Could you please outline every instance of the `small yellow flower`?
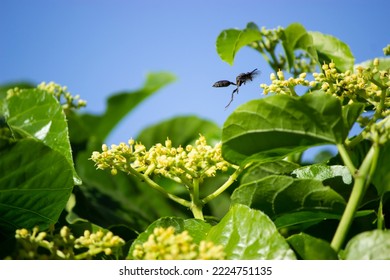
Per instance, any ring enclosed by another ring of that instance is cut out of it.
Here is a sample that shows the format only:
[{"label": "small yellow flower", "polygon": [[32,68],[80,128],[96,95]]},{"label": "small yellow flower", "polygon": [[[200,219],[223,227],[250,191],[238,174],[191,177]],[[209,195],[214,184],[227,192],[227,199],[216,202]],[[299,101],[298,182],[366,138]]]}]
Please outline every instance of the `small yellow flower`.
[{"label": "small yellow flower", "polygon": [[187,230],[180,233],[175,233],[175,229],[171,227],[166,228],[156,227],[145,243],[136,245],[132,253],[133,258],[147,260],[194,260],[198,259],[211,260],[224,259],[226,256],[221,245],[217,246],[211,242],[201,241],[199,245],[195,244],[192,237],[189,234]]}]

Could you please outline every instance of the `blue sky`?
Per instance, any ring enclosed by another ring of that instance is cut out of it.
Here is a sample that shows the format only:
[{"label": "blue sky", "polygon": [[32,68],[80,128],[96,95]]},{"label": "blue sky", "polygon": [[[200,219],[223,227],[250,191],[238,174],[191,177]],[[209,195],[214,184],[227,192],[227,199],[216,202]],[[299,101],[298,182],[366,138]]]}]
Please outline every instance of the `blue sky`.
[{"label": "blue sky", "polygon": [[[299,22],[309,30],[333,35],[349,45],[358,63],[382,55],[382,50],[390,41],[389,20],[390,0],[354,1],[329,0],[325,1],[280,0],[270,1],[239,0],[191,1],[149,1],[53,0],[0,0],[0,83],[26,80],[35,83],[52,81],[67,86],[72,94],[78,94],[89,103],[86,110],[93,112],[103,112],[107,96],[118,91],[136,89],[142,85],[148,72],[159,71],[170,71],[179,79],[147,100],[122,122],[108,140],[109,144],[124,141],[131,137],[135,137],[142,128],[173,116],[194,114],[222,125],[227,116],[239,105],[252,99],[261,97],[260,83],[269,83],[270,69],[258,53],[248,48],[239,51],[233,67],[222,61],[216,53],[215,42],[218,35],[223,29],[245,27],[251,20],[261,27],[274,28],[278,26],[286,27],[293,22]],[[262,73],[254,82],[245,86],[228,109],[223,109],[230,98],[231,88],[218,89],[211,87],[216,80],[233,79],[238,73],[250,71],[255,68],[261,69]]]}]

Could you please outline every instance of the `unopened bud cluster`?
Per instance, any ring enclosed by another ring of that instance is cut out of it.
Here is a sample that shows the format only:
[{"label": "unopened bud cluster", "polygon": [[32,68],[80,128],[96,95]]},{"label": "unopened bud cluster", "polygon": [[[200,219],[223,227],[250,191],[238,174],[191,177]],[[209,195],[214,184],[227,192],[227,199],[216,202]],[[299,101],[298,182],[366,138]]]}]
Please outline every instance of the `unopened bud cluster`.
[{"label": "unopened bud cluster", "polygon": [[149,260],[224,260],[226,255],[221,245],[216,245],[210,241],[201,241],[199,245],[195,244],[192,237],[189,234],[187,230],[176,234],[173,227],[164,228],[160,227],[156,227],[146,242],[142,244],[137,244],[134,249],[132,255],[134,259]]},{"label": "unopened bud cluster", "polygon": [[146,175],[157,174],[177,181],[190,180],[195,178],[202,179],[202,178],[215,176],[217,170],[227,171],[229,164],[222,158],[221,143],[217,144],[213,147],[206,143],[206,138],[202,135],[196,140],[195,145],[188,145],[185,147],[172,147],[172,141],[167,139],[164,145],[160,143],[153,146],[148,150],[141,143],[137,143],[131,139],[127,143],[121,143],[118,145],[111,145],[110,150],[107,145],[102,145],[102,152],[93,152],[91,159],[94,161],[98,169],[110,169],[114,176],[118,170],[128,173],[140,172]]},{"label": "unopened bud cluster", "polygon": [[272,85],[260,84],[264,94],[272,93],[281,94],[296,95],[294,88],[298,85],[309,87],[309,90],[319,90],[337,97],[341,100],[342,104],[350,104],[354,102],[362,102],[370,106],[377,107],[381,102],[383,105],[382,112],[382,117],[386,117],[390,113],[387,109],[390,105],[390,97],[388,93],[390,89],[390,69],[383,71],[378,70],[379,60],[375,59],[371,68],[357,67],[355,72],[349,71],[339,73],[334,62],[322,65],[323,73],[313,73],[314,80],[310,81],[306,79],[306,73],[300,74],[298,78],[291,78],[286,79],[282,71],[278,71],[275,76],[273,72],[270,77]]},{"label": "unopened bud cluster", "polygon": [[73,108],[78,109],[86,106],[86,101],[81,99],[79,95],[73,96],[69,93],[66,86],[62,86],[57,84],[53,82],[48,82],[50,83],[41,82],[37,87],[38,89],[46,91],[50,93],[57,98],[62,105],[64,109],[69,109]]},{"label": "unopened bud cluster", "polygon": [[[324,64],[322,67],[324,73],[314,73],[315,82],[320,85],[321,89],[327,93],[337,96],[344,104],[365,101],[371,104],[375,104],[381,101],[382,90],[386,91],[390,86],[389,78],[390,70],[384,71],[378,70],[379,60],[375,59],[372,67],[365,68],[361,66],[357,67],[355,72],[347,70],[347,71],[340,73],[337,71],[335,63]],[[386,99],[384,103],[389,103],[390,99]]]},{"label": "unopened bud cluster", "polygon": [[298,85],[307,86],[313,85],[306,78],[307,73],[301,73],[298,78],[295,78],[291,77],[287,79],[286,80],[283,71],[279,70],[276,74],[271,72],[270,77],[272,84],[268,86],[267,84],[261,84],[260,87],[263,88],[263,93],[266,94],[271,93],[292,95],[296,95],[294,88],[294,87]]},{"label": "unopened bud cluster", "polygon": [[386,118],[382,120],[372,125],[368,131],[363,131],[363,136],[364,138],[372,141],[380,145],[383,145],[390,142],[390,119]]},{"label": "unopened bud cluster", "polygon": [[125,244],[125,242],[119,237],[110,232],[105,233],[100,230],[95,233],[91,233],[87,230],[85,231],[83,236],[77,238],[73,235],[68,227],[64,226],[59,232],[55,234],[44,232],[40,232],[38,227],[34,227],[32,231],[25,229],[17,229],[15,235],[19,248],[16,255],[11,257],[18,259],[90,259],[99,254],[111,255],[113,252]]}]

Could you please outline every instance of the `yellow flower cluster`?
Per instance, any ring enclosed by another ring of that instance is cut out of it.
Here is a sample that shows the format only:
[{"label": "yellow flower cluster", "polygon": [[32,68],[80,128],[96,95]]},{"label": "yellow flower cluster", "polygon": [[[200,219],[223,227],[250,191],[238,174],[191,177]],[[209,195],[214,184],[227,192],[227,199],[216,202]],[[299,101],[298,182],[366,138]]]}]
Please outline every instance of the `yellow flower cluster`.
[{"label": "yellow flower cluster", "polygon": [[[383,92],[389,91],[390,83],[389,79],[390,73],[390,69],[383,71],[378,70],[379,60],[375,59],[372,68],[357,67],[355,72],[347,71],[339,73],[334,62],[322,65],[323,73],[313,73],[314,81],[310,81],[306,79],[307,73],[301,73],[298,78],[293,78],[285,79],[284,75],[282,71],[278,71],[276,75],[273,72],[270,76],[272,83],[271,85],[263,84],[260,85],[264,94],[273,93],[280,94],[297,95],[295,91],[295,86],[300,85],[309,87],[313,90],[320,89],[326,93],[334,95],[341,100],[343,104],[349,104],[355,102],[364,102],[375,107],[381,102]],[[390,97],[386,97],[383,103],[387,108],[390,104]]]},{"label": "yellow flower cluster", "polygon": [[381,145],[384,145],[389,142],[390,138],[390,118],[387,117],[382,120],[377,122],[372,125],[371,126],[369,130],[363,131],[363,137]]},{"label": "yellow flower cluster", "polygon": [[[86,101],[81,99],[79,95],[73,96],[69,93],[66,86],[62,86],[52,82],[47,83],[43,82],[37,86],[38,89],[46,91],[50,93],[57,98],[62,105],[64,109],[68,109],[75,108],[77,109],[86,106]],[[61,100],[64,99],[64,101]]]},{"label": "yellow flower cluster", "polygon": [[133,256],[135,259],[150,260],[221,260],[225,259],[226,255],[223,250],[223,246],[214,244],[213,242],[207,241],[201,241],[199,245],[195,244],[192,237],[188,233],[188,231],[184,231],[175,235],[175,229],[171,227],[166,228],[156,227],[145,243],[136,245],[133,251]]},{"label": "yellow flower cluster", "polygon": [[107,255],[112,255],[112,249],[123,246],[125,244],[124,240],[119,237],[114,235],[113,233],[109,231],[105,233],[101,230],[99,230],[95,233],[91,233],[89,230],[85,230],[83,236],[81,236],[75,240],[75,248],[77,249],[88,248],[87,254],[91,256],[95,255],[103,251]]},{"label": "yellow flower cluster", "polygon": [[17,253],[13,258],[18,259],[90,259],[98,254],[102,253],[106,255],[110,255],[113,253],[113,249],[117,249],[125,244],[124,240],[110,232],[105,233],[100,230],[95,233],[91,233],[87,230],[85,231],[83,236],[77,238],[73,235],[68,227],[64,226],[57,234],[49,234],[46,232],[40,232],[38,227],[34,227],[32,231],[25,229],[17,229],[15,236],[19,246]]},{"label": "yellow flower cluster", "polygon": [[148,150],[141,143],[137,143],[132,139],[128,140],[128,144],[124,143],[117,145],[111,145],[110,150],[105,143],[102,147],[102,152],[93,152],[91,159],[94,161],[98,169],[110,169],[114,176],[118,170],[128,173],[140,172],[147,176],[151,174],[159,174],[178,182],[182,183],[195,178],[200,179],[215,176],[217,170],[227,171],[229,164],[222,158],[221,143],[217,144],[213,147],[207,144],[205,137],[201,135],[196,141],[194,146],[189,144],[184,148],[180,146],[176,148],[172,146],[171,140],[167,139],[164,146],[160,143],[153,146]]},{"label": "yellow flower cluster", "polygon": [[279,70],[276,75],[273,73],[270,74],[270,79],[272,82],[272,84],[268,86],[267,84],[261,84],[260,87],[263,88],[263,92],[264,94],[268,94],[269,92],[279,94],[296,95],[294,88],[294,87],[298,85],[307,86],[311,85],[309,86],[316,85],[305,79],[307,74],[305,73],[301,73],[298,78],[294,78],[290,77],[290,78],[286,80],[283,71]]},{"label": "yellow flower cluster", "polygon": [[[348,71],[340,73],[337,71],[335,63],[324,64],[322,67],[324,73],[314,73],[315,82],[321,86],[321,89],[327,93],[334,95],[341,99],[344,103],[361,102],[364,100],[374,105],[381,100],[382,91],[390,87],[389,76],[390,70],[384,71],[378,71],[379,59],[374,59],[373,68],[365,68],[361,66],[357,67],[355,72]],[[374,79],[374,75],[378,75],[378,79]]]}]

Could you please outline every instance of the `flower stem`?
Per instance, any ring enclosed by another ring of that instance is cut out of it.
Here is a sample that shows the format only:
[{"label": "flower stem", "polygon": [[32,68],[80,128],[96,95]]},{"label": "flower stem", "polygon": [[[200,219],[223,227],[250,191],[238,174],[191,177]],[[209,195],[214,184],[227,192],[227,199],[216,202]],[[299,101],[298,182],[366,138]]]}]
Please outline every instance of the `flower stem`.
[{"label": "flower stem", "polygon": [[236,170],[223,185],[216,190],[214,192],[202,199],[203,204],[205,204],[217,197],[219,195],[227,189],[237,178],[244,169],[250,165],[248,165],[243,168],[240,167],[236,169]]},{"label": "flower stem", "polygon": [[356,172],[356,168],[352,162],[352,161],[344,145],[345,144],[337,144],[337,147],[341,157],[344,163],[347,167],[352,175],[354,175]]},{"label": "flower stem", "polygon": [[383,195],[380,200],[378,211],[377,218],[377,229],[380,230],[386,229],[385,228],[384,216],[383,211]]},{"label": "flower stem", "polygon": [[175,195],[169,193],[163,188],[148,177],[143,174],[138,172],[132,168],[133,167],[128,166],[129,169],[133,175],[134,175],[143,181],[145,181],[149,186],[158,191],[167,197],[176,202],[184,206],[185,207],[191,207],[191,202],[188,201]]},{"label": "flower stem", "polygon": [[[346,207],[342,216],[339,224],[331,243],[332,248],[337,252],[341,249],[347,234],[359,205],[370,182],[372,173],[376,168],[372,169],[373,164],[375,167],[377,158],[378,158],[379,150],[378,146],[374,143],[363,161],[359,169],[354,173],[355,181],[351,194]],[[348,168],[352,168],[349,165]],[[342,156],[344,161],[343,154]],[[344,163],[347,165],[347,162]]]},{"label": "flower stem", "polygon": [[191,195],[192,203],[190,208],[194,216],[194,218],[204,220],[202,209],[204,204],[199,198],[199,178],[194,178],[193,181],[193,187],[190,194]]}]

